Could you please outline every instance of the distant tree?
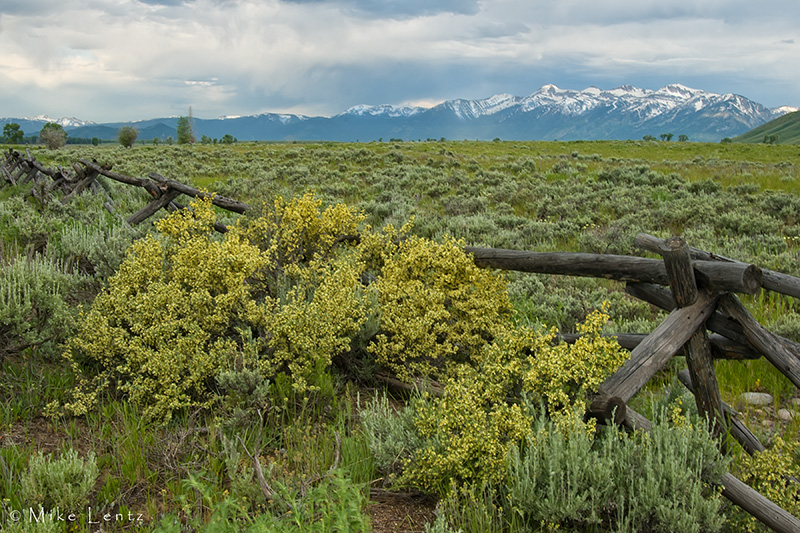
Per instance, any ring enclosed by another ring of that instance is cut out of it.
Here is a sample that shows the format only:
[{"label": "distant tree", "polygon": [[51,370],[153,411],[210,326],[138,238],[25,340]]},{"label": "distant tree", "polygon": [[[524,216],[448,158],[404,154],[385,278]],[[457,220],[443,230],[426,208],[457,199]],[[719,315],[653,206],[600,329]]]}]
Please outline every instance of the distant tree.
[{"label": "distant tree", "polygon": [[724,137],[726,138],[721,139],[720,143],[726,144],[731,143],[734,141],[730,138],[728,137]]},{"label": "distant tree", "polygon": [[24,132],[20,129],[20,125],[17,123],[8,123],[4,125],[3,130],[4,141],[9,144],[18,144],[22,143],[24,136]]},{"label": "distant tree", "polygon": [[154,137],[152,140],[153,147],[154,146],[158,146],[159,142],[159,141],[158,137]]},{"label": "distant tree", "polygon": [[211,138],[204,134],[204,135],[201,136],[201,141],[200,139],[201,144],[211,144]]},{"label": "distant tree", "polygon": [[168,145],[172,145],[173,144],[173,140],[172,136],[169,136],[167,139],[167,143]]},{"label": "distant tree", "polygon": [[177,128],[177,144],[190,144],[196,142],[192,130],[191,121],[189,117],[182,116],[178,119]]},{"label": "distant tree", "polygon": [[684,134],[680,134],[678,138],[679,142],[687,142],[689,139],[688,135]]},{"label": "distant tree", "polygon": [[53,150],[62,147],[66,144],[67,133],[59,123],[48,122],[43,126],[40,132],[40,139],[49,149]]},{"label": "distant tree", "polygon": [[646,141],[656,141],[657,139],[655,136],[651,135],[648,134],[648,135],[643,136],[643,140]]},{"label": "distant tree", "polygon": [[671,141],[672,137],[673,139],[674,134],[670,133],[663,133],[665,134],[661,134],[660,137],[662,141]]},{"label": "distant tree", "polygon": [[236,140],[233,136],[229,134],[225,134],[222,138],[220,142],[224,144],[232,144],[237,141]]},{"label": "distant tree", "polygon": [[100,139],[97,137],[93,137],[91,140],[91,144],[94,146],[98,146],[100,143]]},{"label": "distant tree", "polygon": [[766,144],[778,144],[780,139],[779,135],[775,134],[768,134],[764,136],[763,143]]},{"label": "distant tree", "polygon": [[118,132],[118,140],[121,145],[130,149],[135,142],[138,136],[138,131],[136,128],[129,126],[122,126]]}]

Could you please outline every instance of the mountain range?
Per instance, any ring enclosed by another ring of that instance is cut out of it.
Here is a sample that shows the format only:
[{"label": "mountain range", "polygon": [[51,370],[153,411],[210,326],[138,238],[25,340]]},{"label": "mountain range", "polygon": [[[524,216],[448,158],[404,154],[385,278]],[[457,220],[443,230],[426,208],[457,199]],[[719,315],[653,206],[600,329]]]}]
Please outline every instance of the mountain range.
[{"label": "mountain range", "polygon": [[[332,117],[312,117],[301,115],[271,113],[213,119],[192,119],[195,137],[221,138],[228,133],[240,140],[312,140],[343,141],[440,139],[569,140],[640,139],[646,135],[659,136],[666,133],[688,136],[690,140],[715,142],[727,137],[734,137],[798,109],[787,106],[771,109],[739,95],[712,93],[672,83],[656,91],[626,85],[608,91],[593,87],[582,90],[565,90],[548,84],[526,97],[501,94],[478,100],[449,100],[430,108],[387,105],[358,105]],[[177,117],[99,124],[72,118],[54,119],[41,116],[32,118],[0,118],[0,125],[15,121],[29,135],[39,131],[44,123],[52,121],[61,123],[71,137],[114,140],[121,126],[133,126],[139,129],[139,140],[176,138]]]}]

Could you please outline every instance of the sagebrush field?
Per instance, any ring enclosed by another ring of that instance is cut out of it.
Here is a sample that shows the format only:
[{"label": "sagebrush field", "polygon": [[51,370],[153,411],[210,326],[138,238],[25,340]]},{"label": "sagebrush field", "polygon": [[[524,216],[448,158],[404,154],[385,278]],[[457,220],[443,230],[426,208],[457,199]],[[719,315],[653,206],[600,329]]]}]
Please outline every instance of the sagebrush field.
[{"label": "sagebrush field", "polygon": [[[462,251],[464,244],[537,251],[569,251],[645,255],[633,245],[636,234],[682,235],[691,246],[800,277],[800,146],[655,142],[444,142],[368,143],[298,143],[166,146],[34,148],[31,153],[46,166],[69,166],[82,158],[113,165],[114,172],[143,177],[152,172],[258,206],[240,217],[196,200],[193,214],[164,212],[131,229],[122,221],[149,201],[145,191],[101,178],[103,190],[115,201],[117,217],[104,208],[105,196],[86,193],[69,202],[41,204],[25,185],[0,188],[0,490],[2,527],[8,530],[295,531],[737,531],[762,527],[718,495],[714,477],[729,470],[797,515],[800,490],[775,472],[800,476],[797,417],[781,420],[778,409],[797,410],[798,390],[765,360],[715,363],[723,400],[742,409],[750,427],[769,449],[751,459],[734,444],[723,458],[675,374],[686,365],[679,356],[631,404],[657,422],[652,433],[627,435],[582,419],[586,398],[628,355],[602,333],[649,333],[666,314],[626,295],[620,282],[480,270]],[[800,342],[800,305],[792,298],[764,292],[743,300],[763,325],[781,335]],[[392,395],[385,376],[408,382],[432,379],[444,386],[443,394]],[[389,524],[379,503],[395,493],[423,498],[415,510]],[[762,409],[746,408],[737,400],[742,392],[769,392],[775,401]],[[552,330],[584,333],[582,344],[555,344]],[[223,236],[212,231],[214,220],[233,228]],[[53,509],[77,515],[74,521],[54,519]]]}]

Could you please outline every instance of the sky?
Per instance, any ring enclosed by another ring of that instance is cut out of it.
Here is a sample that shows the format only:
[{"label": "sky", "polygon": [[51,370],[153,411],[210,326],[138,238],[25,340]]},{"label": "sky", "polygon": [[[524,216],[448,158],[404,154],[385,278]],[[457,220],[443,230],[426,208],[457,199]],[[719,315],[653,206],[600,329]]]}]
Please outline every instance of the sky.
[{"label": "sky", "polygon": [[0,0],[0,117],[67,116],[98,122],[127,121],[187,114],[190,106],[195,117],[206,118],[274,112],[330,117],[358,104],[431,106],[451,98],[480,99],[504,92],[523,97],[548,84],[579,90],[592,86],[607,90],[626,84],[654,90],[674,82],[716,93],[737,93],[769,107],[800,104],[800,0],[701,0],[187,0]]}]

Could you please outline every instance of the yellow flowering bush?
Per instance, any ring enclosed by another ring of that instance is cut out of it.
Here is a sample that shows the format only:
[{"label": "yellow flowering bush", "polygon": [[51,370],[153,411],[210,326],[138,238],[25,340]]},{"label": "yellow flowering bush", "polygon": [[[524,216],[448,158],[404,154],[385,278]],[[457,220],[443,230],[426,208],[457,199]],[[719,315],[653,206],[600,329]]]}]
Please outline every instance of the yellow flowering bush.
[{"label": "yellow flowering bush", "polygon": [[[788,442],[776,436],[771,446],[763,452],[757,452],[753,457],[744,455],[741,457],[742,480],[772,501],[795,516],[800,516],[800,484],[790,478],[800,479],[800,470],[796,458],[799,451],[797,443]],[[738,524],[743,530],[752,531],[759,531],[763,526],[753,517],[744,513],[738,513],[737,520]]]},{"label": "yellow flowering bush", "polygon": [[190,406],[206,406],[213,397],[215,377],[224,369],[244,366],[258,370],[268,379],[283,371],[292,374],[296,389],[305,390],[310,375],[329,366],[332,355],[348,349],[351,336],[358,330],[365,314],[358,294],[360,265],[355,254],[335,253],[331,228],[338,224],[349,232],[360,219],[339,207],[320,212],[319,205],[311,196],[289,202],[277,199],[274,206],[252,224],[235,227],[221,238],[211,235],[215,217],[210,200],[195,200],[190,209],[177,212],[157,223],[158,236],[142,239],[132,246],[125,261],[84,318],[80,333],[70,341],[66,354],[78,370],[94,370],[96,375],[81,382],[66,410],[78,414],[86,413],[102,391],[113,387],[144,407],[145,416],[168,421],[175,410]]},{"label": "yellow flowering bush", "polygon": [[497,333],[510,316],[511,307],[504,281],[491,272],[477,267],[469,256],[464,253],[462,243],[448,237],[442,244],[412,236],[385,252],[383,268],[376,284],[381,312],[380,331],[369,347],[379,363],[386,365],[401,379],[406,380],[419,375],[442,377],[457,363],[468,362],[469,358]]},{"label": "yellow flowering bush", "polygon": [[[416,427],[426,443],[408,463],[404,475],[405,482],[439,494],[448,493],[451,484],[503,482],[506,474],[505,462],[510,448],[532,438],[531,427],[542,404],[556,425],[567,435],[576,429],[575,420],[580,420],[585,412],[588,395],[595,392],[604,379],[622,365],[627,356],[615,339],[602,337],[599,332],[609,317],[602,311],[594,311],[579,328],[583,336],[574,344],[553,344],[555,332],[543,333],[525,327],[500,329],[493,343],[485,343],[468,364],[461,365],[447,382],[443,397],[422,402],[417,408]],[[594,429],[594,421],[579,425],[588,434]]]},{"label": "yellow flowering bush", "polygon": [[522,376],[522,389],[534,397],[544,401],[552,418],[558,423],[561,418],[566,423],[575,416],[582,416],[586,410],[588,394],[596,392],[603,381],[621,366],[630,355],[622,349],[614,337],[602,337],[602,327],[610,318],[605,312],[607,304],[602,309],[589,314],[584,322],[576,327],[581,337],[573,344],[562,343],[552,344],[557,332],[554,328],[546,336],[526,331],[518,336],[522,351],[529,353]]},{"label": "yellow flowering bush", "polygon": [[493,485],[504,481],[506,473],[505,463],[510,444],[522,441],[529,432],[533,420],[528,409],[520,404],[509,404],[502,398],[495,397],[492,401],[485,401],[486,396],[493,396],[490,383],[482,379],[478,372],[470,372],[457,379],[451,379],[447,383],[443,397],[422,402],[416,407],[415,428],[425,444],[407,464],[401,482],[418,487],[435,494],[447,494],[453,487],[471,483],[486,483]]}]

